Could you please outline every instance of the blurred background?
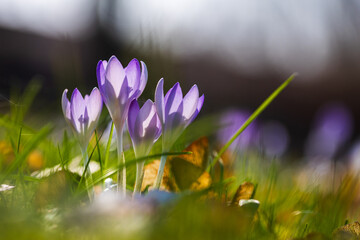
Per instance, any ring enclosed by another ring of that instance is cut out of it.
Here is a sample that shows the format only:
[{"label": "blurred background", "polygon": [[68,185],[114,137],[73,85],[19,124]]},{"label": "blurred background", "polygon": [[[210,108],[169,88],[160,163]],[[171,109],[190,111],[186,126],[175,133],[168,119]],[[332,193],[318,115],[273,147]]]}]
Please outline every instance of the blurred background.
[{"label": "blurred background", "polygon": [[43,85],[40,95],[35,102],[34,113],[61,116],[60,99],[63,90],[78,87],[83,93],[97,86],[95,70],[98,61],[116,55],[125,66],[133,57],[146,62],[149,72],[148,85],[141,99],[152,98],[158,80],[164,76],[166,90],[179,80],[185,93],[195,82],[205,97],[205,103],[201,115],[224,113],[224,123],[230,128],[219,133],[219,140],[228,139],[231,128],[236,129],[275,88],[294,72],[299,74],[295,80],[244,134],[237,144],[242,146],[261,145],[267,154],[279,156],[286,153],[313,159],[328,159],[337,156],[345,156],[347,160],[360,162],[360,145],[358,141],[360,130],[360,2],[356,0],[341,1],[333,0],[271,0],[267,1],[253,0],[171,0],[128,1],[122,0],[51,0],[1,0],[0,5],[0,111],[7,112],[11,92],[23,90],[32,79],[39,79]]}]

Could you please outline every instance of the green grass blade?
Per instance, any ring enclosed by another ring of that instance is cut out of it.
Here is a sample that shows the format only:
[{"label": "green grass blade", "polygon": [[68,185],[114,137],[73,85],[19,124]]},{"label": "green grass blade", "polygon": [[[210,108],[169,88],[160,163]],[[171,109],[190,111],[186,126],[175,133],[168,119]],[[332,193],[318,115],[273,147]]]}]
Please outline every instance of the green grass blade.
[{"label": "green grass blade", "polygon": [[37,147],[40,143],[42,141],[51,133],[52,129],[53,128],[48,125],[44,127],[36,134],[32,138],[25,146],[23,150],[17,155],[15,160],[9,167],[6,171],[5,176],[9,174],[14,170],[20,167],[26,159],[26,158],[31,151]]},{"label": "green grass blade", "polygon": [[246,121],[230,139],[221,149],[210,165],[208,166],[207,171],[209,172],[211,168],[215,165],[222,155],[229,147],[242,132],[260,115],[276,97],[283,91],[294,78],[297,74],[293,74],[283,83],[265,100],[253,113]]},{"label": "green grass blade", "polygon": [[110,132],[106,147],[104,162],[104,168],[107,169],[108,163],[109,155],[111,144],[112,137],[113,135],[114,127],[114,123],[112,123]]}]

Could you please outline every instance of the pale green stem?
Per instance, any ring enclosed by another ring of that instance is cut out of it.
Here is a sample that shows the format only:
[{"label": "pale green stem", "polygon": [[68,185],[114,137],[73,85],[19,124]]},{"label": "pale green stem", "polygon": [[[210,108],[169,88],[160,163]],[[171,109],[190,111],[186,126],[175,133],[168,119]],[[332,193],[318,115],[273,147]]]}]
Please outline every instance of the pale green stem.
[{"label": "pale green stem", "polygon": [[136,176],[134,192],[134,196],[141,193],[141,188],[143,180],[144,172],[143,170],[144,166],[144,161],[143,161],[136,163]]},{"label": "pale green stem", "polygon": [[108,162],[110,150],[112,139],[114,127],[114,123],[112,121],[111,126],[111,128],[108,140],[106,147],[106,149],[104,161],[104,169],[106,170],[108,167]]},{"label": "pale green stem", "polygon": [[157,190],[158,189],[160,188],[161,183],[164,172],[165,162],[166,164],[167,155],[162,155],[161,157],[160,164],[157,175],[153,188]]},{"label": "pale green stem", "polygon": [[117,143],[118,161],[118,165],[122,165],[122,168],[118,170],[117,187],[117,191],[121,193],[125,198],[126,194],[126,174],[125,159],[123,149],[123,128],[117,128]]},{"label": "pale green stem", "polygon": [[[92,185],[93,181],[92,176],[90,169],[90,167],[88,166],[85,173],[85,184],[88,194],[90,202],[92,202],[94,198],[94,190]],[[87,151],[87,146],[85,146],[81,148],[82,153],[84,161],[84,171],[88,163],[89,159]]]}]

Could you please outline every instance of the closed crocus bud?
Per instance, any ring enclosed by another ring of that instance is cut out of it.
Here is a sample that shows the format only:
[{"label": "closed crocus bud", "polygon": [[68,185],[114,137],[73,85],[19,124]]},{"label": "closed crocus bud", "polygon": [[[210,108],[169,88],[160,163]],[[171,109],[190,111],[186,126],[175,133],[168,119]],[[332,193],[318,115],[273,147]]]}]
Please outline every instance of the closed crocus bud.
[{"label": "closed crocus bud", "polygon": [[[146,156],[150,152],[153,145],[160,136],[161,134],[161,123],[157,113],[156,108],[154,104],[151,100],[147,100],[140,110],[137,100],[133,100],[130,106],[129,110],[128,121],[127,120],[129,133],[133,144],[135,155],[137,158]],[[142,162],[137,162],[137,166],[135,183],[134,194],[140,193],[142,182],[143,177],[143,173],[144,161],[140,161]]]},{"label": "closed crocus bud", "polygon": [[85,95],[84,99],[83,97],[78,89],[75,89],[72,94],[70,101],[68,100],[67,95],[68,90],[65,89],[62,96],[62,109],[66,120],[73,130],[78,136],[80,143],[83,148],[87,145],[94,130],[97,124],[101,113],[102,107],[103,102],[102,101],[101,95],[98,89],[94,88],[90,95]]},{"label": "closed crocus bud", "polygon": [[156,108],[154,104],[151,100],[147,100],[144,105],[140,109],[137,100],[133,100],[131,104],[129,109],[128,122],[128,128],[131,139],[132,140],[136,157],[143,157],[149,153],[153,145],[160,136],[161,134],[161,123],[157,113]]},{"label": "closed crocus bud", "polygon": [[148,75],[145,63],[141,62],[141,68],[138,60],[136,59],[131,60],[127,67],[124,68],[118,59],[113,55],[108,62],[106,60],[100,61],[97,66],[97,75],[98,85],[105,104],[118,131],[122,130],[124,123],[125,123],[131,101],[138,98],[141,94],[146,86]]},{"label": "closed crocus bud", "polygon": [[163,131],[163,150],[168,151],[187,126],[194,120],[200,111],[202,107],[204,100],[204,94],[199,98],[199,93],[197,85],[195,84],[184,97],[179,83],[176,83],[164,96],[163,85],[164,80],[160,79],[157,85],[155,95],[155,103],[160,119],[162,123]]}]

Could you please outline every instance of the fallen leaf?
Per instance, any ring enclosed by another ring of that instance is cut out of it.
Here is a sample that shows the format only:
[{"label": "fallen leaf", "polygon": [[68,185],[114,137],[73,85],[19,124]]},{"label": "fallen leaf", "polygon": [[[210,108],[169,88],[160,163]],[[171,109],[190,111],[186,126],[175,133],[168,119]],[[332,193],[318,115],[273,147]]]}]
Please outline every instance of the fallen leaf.
[{"label": "fallen leaf", "polygon": [[[151,189],[155,181],[159,167],[160,163],[160,160],[154,160],[154,161],[144,166],[144,175],[142,185],[142,191],[146,190],[146,188],[147,188]],[[164,172],[160,187],[160,190],[173,191],[176,189],[176,185],[172,179],[170,178],[169,169],[169,165],[168,161],[165,165]]]},{"label": "fallen leaf", "polygon": [[310,233],[303,238],[295,238],[292,240],[326,240],[330,239],[323,234],[315,232],[312,232]]},{"label": "fallen leaf", "polygon": [[180,190],[194,189],[193,190],[207,186],[211,183],[211,179],[209,174],[204,173],[207,166],[209,153],[209,143],[207,137],[203,137],[195,141],[183,151],[191,152],[191,154],[179,156],[172,156],[168,158],[171,168],[171,172],[175,179],[176,183]]},{"label": "fallen leaf", "polygon": [[337,229],[333,232],[333,239],[359,239],[360,237],[360,223],[356,221],[356,222],[349,224],[348,224]]},{"label": "fallen leaf", "polygon": [[255,187],[253,183],[249,182],[243,182],[238,188],[233,198],[231,203],[234,205],[238,205],[241,199],[242,200],[247,200],[251,198],[254,193]]},{"label": "fallen leaf", "polygon": [[203,190],[211,186],[212,181],[211,177],[209,173],[205,171],[190,187],[190,190],[192,190],[196,191]]}]

